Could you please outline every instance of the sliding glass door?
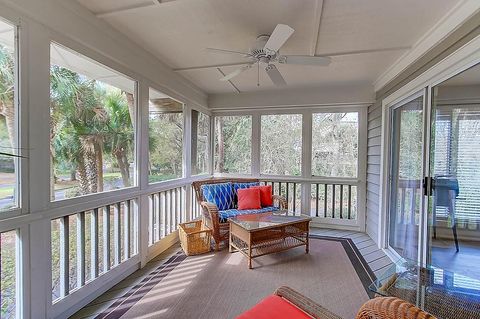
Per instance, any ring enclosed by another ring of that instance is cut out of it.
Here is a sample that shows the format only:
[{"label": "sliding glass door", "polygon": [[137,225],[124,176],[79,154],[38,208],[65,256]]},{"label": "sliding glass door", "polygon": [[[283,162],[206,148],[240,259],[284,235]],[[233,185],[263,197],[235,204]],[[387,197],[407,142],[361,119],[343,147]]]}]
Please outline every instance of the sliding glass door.
[{"label": "sliding glass door", "polygon": [[477,65],[447,80],[432,88],[432,97],[430,153],[430,164],[429,173],[432,179],[432,191],[429,200],[429,220],[427,252],[427,262],[439,267],[480,279],[480,214],[480,65]]},{"label": "sliding glass door", "polygon": [[416,260],[418,257],[419,231],[422,195],[421,184],[423,173],[423,140],[424,114],[423,107],[425,98],[421,95],[393,107],[390,113],[390,167],[389,178],[388,223],[389,231],[388,244],[396,253],[402,257]]}]

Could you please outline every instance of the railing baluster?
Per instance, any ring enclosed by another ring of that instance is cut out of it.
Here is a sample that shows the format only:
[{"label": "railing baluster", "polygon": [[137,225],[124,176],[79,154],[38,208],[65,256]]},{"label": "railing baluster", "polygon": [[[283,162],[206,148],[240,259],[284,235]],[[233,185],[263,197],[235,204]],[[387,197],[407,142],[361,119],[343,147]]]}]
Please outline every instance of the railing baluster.
[{"label": "railing baluster", "polygon": [[60,298],[67,296],[69,293],[69,216],[65,216],[60,218]]},{"label": "railing baluster", "polygon": [[176,210],[175,203],[175,189],[171,189],[170,192],[170,214],[171,218],[170,233],[174,232],[175,230],[176,217],[175,210]]},{"label": "railing baluster", "polygon": [[293,207],[292,206],[290,202],[289,191],[289,187],[290,183],[288,182],[284,183],[286,184],[286,199],[289,204],[288,205],[288,206],[293,208],[293,211],[296,209]]},{"label": "railing baluster", "polygon": [[324,218],[328,217],[327,216],[327,199],[328,189],[328,185],[326,184],[324,184]]},{"label": "railing baluster", "polygon": [[131,257],[130,256],[130,222],[131,224],[130,215],[130,200],[128,200],[124,202],[124,259],[126,260]]},{"label": "railing baluster", "polygon": [[316,217],[319,217],[319,199],[320,201],[319,196],[319,185],[317,182],[316,187]]},{"label": "railing baluster", "polygon": [[110,268],[110,205],[106,205],[104,209],[103,216],[103,254],[104,272],[107,272]]},{"label": "railing baluster", "polygon": [[335,206],[336,196],[335,191],[336,185],[334,184],[332,184],[332,218],[335,218]]},{"label": "railing baluster", "polygon": [[85,212],[81,212],[76,214],[77,232],[76,240],[77,256],[77,287],[79,288],[85,285]]},{"label": "railing baluster", "polygon": [[415,225],[415,215],[416,201],[415,203],[416,195],[416,190],[417,189],[413,188],[411,190],[411,204],[410,217],[410,221],[411,225]]},{"label": "railing baluster", "polygon": [[120,212],[121,206],[120,208],[120,203],[116,203],[114,206],[114,215],[113,213],[114,221],[114,253],[115,251],[114,258],[114,264],[116,265],[120,264],[121,260],[121,223]]},{"label": "railing baluster", "polygon": [[351,185],[348,185],[348,219],[351,219],[351,187],[352,189]]},{"label": "railing baluster", "polygon": [[155,230],[155,235],[154,242],[156,242],[161,239],[161,228],[160,230],[161,218],[160,205],[161,205],[160,201],[160,197],[159,193],[156,193],[152,196],[154,196],[154,214]]},{"label": "railing baluster", "polygon": [[297,187],[296,189],[297,183],[294,182],[293,185],[293,211],[295,216],[296,211],[296,207],[297,195],[297,191],[296,193]]},{"label": "railing baluster", "polygon": [[99,251],[98,228],[99,230],[98,208],[96,208],[92,211],[91,220],[91,259],[91,278],[92,280],[98,277],[98,273],[99,269],[98,270],[99,258]]},{"label": "railing baluster", "polygon": [[183,223],[187,221],[186,215],[186,211],[184,208],[184,191],[185,193],[184,187],[180,187],[179,190],[179,195],[180,193],[179,200],[179,205],[180,219],[180,223]]},{"label": "railing baluster", "polygon": [[161,223],[160,228],[161,226],[161,238],[164,238],[166,235],[167,229],[167,198],[165,190],[160,193],[161,210],[160,213]]},{"label": "railing baluster", "polygon": [[166,228],[165,234],[168,235],[170,234],[171,216],[171,195],[170,191],[166,191],[166,213],[165,211],[166,219],[166,224],[165,228]]},{"label": "railing baluster", "polygon": [[148,196],[149,200],[149,215],[148,213],[149,219],[149,243],[151,246],[154,242],[155,229],[154,215],[155,204],[154,203],[154,194],[152,194]]},{"label": "railing baluster", "polygon": [[138,229],[139,231],[138,222],[138,217],[136,200],[133,200],[131,204],[132,204],[131,209],[131,217],[133,221],[132,234],[133,241],[132,250],[132,254],[137,254],[138,252],[138,239],[139,234]]},{"label": "railing baluster", "polygon": [[343,219],[343,184],[341,184],[340,187],[340,218]]},{"label": "railing baluster", "polygon": [[181,189],[180,187],[176,189],[176,197],[175,195],[176,201],[176,212],[177,216],[175,228],[176,230],[178,227],[178,223],[179,225],[182,221],[182,217],[181,204],[180,205],[181,201],[180,197],[181,195]]},{"label": "railing baluster", "polygon": [[401,196],[400,213],[400,220],[403,224],[405,216],[405,211],[406,193],[406,189],[404,188],[400,188]]}]

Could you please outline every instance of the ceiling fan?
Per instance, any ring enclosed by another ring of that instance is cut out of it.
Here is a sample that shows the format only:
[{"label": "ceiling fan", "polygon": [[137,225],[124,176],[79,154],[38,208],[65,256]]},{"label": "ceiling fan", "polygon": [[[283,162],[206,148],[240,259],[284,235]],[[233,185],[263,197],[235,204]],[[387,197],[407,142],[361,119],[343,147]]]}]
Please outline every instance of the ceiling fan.
[{"label": "ceiling fan", "polygon": [[[219,79],[222,81],[228,81],[257,64],[257,78],[259,78],[259,73],[260,65],[265,68],[266,73],[276,86],[283,86],[287,84],[284,78],[275,65],[274,63],[300,65],[323,66],[328,66],[331,61],[330,57],[322,57],[302,55],[281,55],[279,50],[286,42],[293,33],[294,29],[287,25],[283,24],[278,24],[271,35],[262,35],[258,36],[253,46],[248,53],[214,48],[207,48],[208,50],[220,53],[237,54],[249,59],[250,61],[245,63],[245,65]],[[256,84],[259,85],[259,80]]]}]

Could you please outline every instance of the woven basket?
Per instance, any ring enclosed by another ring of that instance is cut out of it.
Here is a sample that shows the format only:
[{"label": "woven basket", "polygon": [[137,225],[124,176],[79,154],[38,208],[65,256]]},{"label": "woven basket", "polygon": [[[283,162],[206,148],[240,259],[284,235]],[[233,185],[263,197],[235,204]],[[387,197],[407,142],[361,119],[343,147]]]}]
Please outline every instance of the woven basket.
[{"label": "woven basket", "polygon": [[202,220],[198,220],[187,223],[183,223],[179,225],[179,235],[181,246],[187,256],[200,254],[208,252],[211,250],[211,229],[206,229],[203,225]]}]

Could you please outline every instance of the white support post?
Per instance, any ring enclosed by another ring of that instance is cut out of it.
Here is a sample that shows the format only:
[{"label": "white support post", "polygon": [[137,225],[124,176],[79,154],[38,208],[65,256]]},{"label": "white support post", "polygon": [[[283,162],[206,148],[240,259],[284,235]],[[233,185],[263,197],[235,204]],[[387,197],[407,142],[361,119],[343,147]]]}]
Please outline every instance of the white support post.
[{"label": "white support post", "polygon": [[[149,147],[148,142],[143,142],[149,140],[149,88],[147,84],[143,82],[138,82],[137,89],[137,117],[136,136],[138,167],[138,184],[141,190],[145,190],[148,188],[149,166]],[[138,221],[133,224],[137,226],[136,233],[136,237],[137,247],[140,258],[140,267],[144,267],[147,264],[149,239],[149,216],[150,212],[149,203],[149,196],[145,194],[140,196],[138,200],[134,202],[134,210],[136,213],[136,220]]]},{"label": "white support post", "polygon": [[[22,189],[29,188],[28,194],[28,204],[23,207],[28,209],[30,214],[36,214],[46,209],[50,206],[50,104],[50,40],[48,36],[49,32],[41,25],[31,23],[22,25],[21,35],[29,34],[22,42],[20,73],[22,77],[21,84],[25,85],[21,89],[21,106],[23,110],[28,112],[28,121],[23,124],[23,128],[28,128],[28,145],[22,145],[28,152],[28,160],[22,162],[28,164],[28,179],[24,179]],[[22,248],[30,253],[30,264],[23,268],[30,273],[24,277],[30,280],[24,287],[29,288],[29,304],[24,304],[24,318],[47,318],[51,309],[52,263],[51,262],[51,232],[49,219],[42,219],[30,224],[28,228],[28,237],[25,232],[21,232]],[[23,204],[27,204],[24,199]]]},{"label": "white support post", "polygon": [[252,126],[251,151],[252,171],[251,173],[253,177],[259,178],[261,173],[260,161],[261,151],[261,115],[258,113],[254,113],[252,116]]},{"label": "white support post", "polygon": [[[312,114],[309,110],[308,112],[305,111],[301,113],[303,118],[302,123],[302,176],[306,181],[312,177],[311,162],[312,164]],[[311,214],[311,186],[310,182],[301,182],[301,213],[310,216]]]}]

